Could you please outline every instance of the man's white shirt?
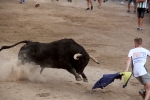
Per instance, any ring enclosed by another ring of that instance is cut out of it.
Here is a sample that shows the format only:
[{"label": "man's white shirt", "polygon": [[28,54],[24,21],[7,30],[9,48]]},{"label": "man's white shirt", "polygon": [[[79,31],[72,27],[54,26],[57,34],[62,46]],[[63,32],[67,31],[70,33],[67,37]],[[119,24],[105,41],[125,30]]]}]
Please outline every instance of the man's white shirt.
[{"label": "man's white shirt", "polygon": [[150,51],[142,47],[136,47],[138,48],[131,49],[129,52],[128,57],[132,57],[133,65],[134,66],[133,69],[133,73],[135,77],[141,76],[147,74],[146,68],[144,67],[146,63],[147,59],[147,56],[150,56]]}]

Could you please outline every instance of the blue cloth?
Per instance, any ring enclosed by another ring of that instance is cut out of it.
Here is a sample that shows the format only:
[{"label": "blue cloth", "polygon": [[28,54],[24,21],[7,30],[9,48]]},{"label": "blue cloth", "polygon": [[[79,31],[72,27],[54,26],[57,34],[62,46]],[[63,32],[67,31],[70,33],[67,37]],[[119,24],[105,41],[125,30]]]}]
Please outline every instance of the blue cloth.
[{"label": "blue cloth", "polygon": [[104,89],[102,88],[105,87],[111,83],[116,79],[121,79],[122,78],[122,74],[121,76],[119,72],[118,73],[112,74],[104,74],[102,78],[96,82],[92,89],[92,90],[98,88]]}]

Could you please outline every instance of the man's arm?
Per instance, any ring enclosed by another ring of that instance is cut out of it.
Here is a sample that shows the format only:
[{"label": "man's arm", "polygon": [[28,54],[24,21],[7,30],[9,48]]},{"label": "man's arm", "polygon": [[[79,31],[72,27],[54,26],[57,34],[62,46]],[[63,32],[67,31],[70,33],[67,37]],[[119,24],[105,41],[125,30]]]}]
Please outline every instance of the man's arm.
[{"label": "man's arm", "polygon": [[127,72],[129,69],[131,61],[131,57],[128,57],[126,63],[126,68],[125,72]]}]

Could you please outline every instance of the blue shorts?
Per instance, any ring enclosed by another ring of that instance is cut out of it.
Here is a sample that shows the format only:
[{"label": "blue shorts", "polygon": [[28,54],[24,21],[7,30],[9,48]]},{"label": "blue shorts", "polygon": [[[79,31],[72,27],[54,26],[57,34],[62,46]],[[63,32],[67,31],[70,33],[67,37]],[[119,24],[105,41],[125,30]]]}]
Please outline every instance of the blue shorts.
[{"label": "blue shorts", "polygon": [[136,5],[136,0],[132,0],[128,0],[128,3],[131,3],[133,1],[134,5]]}]

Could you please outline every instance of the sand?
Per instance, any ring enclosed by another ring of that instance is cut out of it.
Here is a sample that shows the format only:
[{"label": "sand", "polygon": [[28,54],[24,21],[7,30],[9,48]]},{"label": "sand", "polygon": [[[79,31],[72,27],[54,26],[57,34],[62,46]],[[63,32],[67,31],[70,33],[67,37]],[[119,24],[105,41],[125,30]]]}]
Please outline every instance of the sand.
[{"label": "sand", "polygon": [[[40,7],[36,8],[34,7],[35,1],[33,0],[26,0],[25,4],[20,4],[18,0],[0,0],[0,47],[4,45],[11,45],[17,42],[24,40],[29,40],[43,42],[50,42],[61,39],[66,38],[71,38],[73,39],[84,47],[90,55],[93,55],[100,63],[100,65],[95,64],[92,60],[85,69],[85,73],[87,76],[89,81],[90,82],[86,83],[82,81],[78,82],[75,80],[74,76],[65,70],[59,69],[51,69],[46,68],[41,75],[39,74],[40,70],[39,66],[27,64],[23,66],[17,66],[17,55],[20,48],[23,44],[21,44],[13,48],[6,50],[0,51],[0,100],[142,100],[138,93],[142,86],[133,76],[128,85],[125,89],[122,88],[123,80],[117,80],[102,90],[103,89],[97,89],[92,92],[92,87],[97,80],[102,77],[103,74],[107,74],[119,72],[125,70],[125,61],[129,50],[134,47],[133,40],[135,37],[139,37],[143,38],[144,42],[143,46],[150,50],[150,14],[145,15],[143,27],[143,32],[139,32],[136,30],[137,24],[137,19],[136,14],[133,13],[133,6],[131,6],[131,13],[126,13],[127,7],[127,1],[125,5],[121,5],[119,1],[110,1],[103,3],[100,9],[97,8],[97,2],[93,2],[94,4],[94,11],[85,11],[86,7],[86,0],[73,0],[72,4],[64,0],[57,1],[45,0],[40,0]],[[150,59],[148,59],[146,66],[150,71]]]}]

